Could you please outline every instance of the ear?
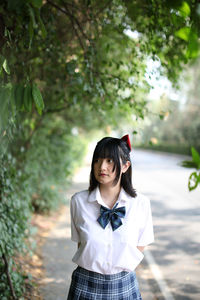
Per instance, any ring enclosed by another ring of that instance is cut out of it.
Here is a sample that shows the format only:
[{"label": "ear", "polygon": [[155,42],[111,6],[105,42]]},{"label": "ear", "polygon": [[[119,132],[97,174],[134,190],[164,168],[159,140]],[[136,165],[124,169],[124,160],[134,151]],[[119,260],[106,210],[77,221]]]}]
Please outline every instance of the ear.
[{"label": "ear", "polygon": [[130,161],[126,161],[126,163],[122,165],[122,173],[125,173],[128,169],[130,167],[131,163]]}]

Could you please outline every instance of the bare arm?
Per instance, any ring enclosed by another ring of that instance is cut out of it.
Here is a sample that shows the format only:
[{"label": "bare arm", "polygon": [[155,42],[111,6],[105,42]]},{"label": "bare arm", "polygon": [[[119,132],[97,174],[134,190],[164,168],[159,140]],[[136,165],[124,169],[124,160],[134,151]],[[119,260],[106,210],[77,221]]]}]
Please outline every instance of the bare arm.
[{"label": "bare arm", "polygon": [[142,253],[144,250],[145,246],[137,246],[137,247]]}]

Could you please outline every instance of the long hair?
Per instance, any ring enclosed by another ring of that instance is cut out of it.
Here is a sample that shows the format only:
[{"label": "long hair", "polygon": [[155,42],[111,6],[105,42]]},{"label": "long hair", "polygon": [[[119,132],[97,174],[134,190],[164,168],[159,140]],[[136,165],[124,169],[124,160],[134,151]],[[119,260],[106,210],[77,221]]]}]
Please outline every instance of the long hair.
[{"label": "long hair", "polygon": [[[98,142],[94,151],[93,156],[91,167],[90,178],[89,192],[93,191],[98,185],[99,184],[94,175],[94,164],[96,159],[101,158],[111,158],[114,162],[114,164],[113,173],[116,169],[116,176],[113,183],[115,186],[118,182],[120,177],[121,169],[120,157],[123,165],[124,164],[128,161],[131,163],[130,156],[130,149],[129,149],[127,144],[124,140],[116,138],[110,137],[105,137]],[[130,196],[135,197],[137,196],[136,192],[132,185],[132,167],[131,165],[125,173],[122,173],[121,180],[121,186]]]}]

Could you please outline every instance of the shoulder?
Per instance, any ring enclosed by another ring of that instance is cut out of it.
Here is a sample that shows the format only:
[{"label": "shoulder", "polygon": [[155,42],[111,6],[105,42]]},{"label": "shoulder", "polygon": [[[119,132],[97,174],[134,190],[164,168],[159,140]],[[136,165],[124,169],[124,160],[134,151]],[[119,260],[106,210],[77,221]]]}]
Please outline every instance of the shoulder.
[{"label": "shoulder", "polygon": [[71,199],[72,204],[76,202],[76,203],[80,201],[84,201],[84,200],[88,199],[89,193],[89,191],[87,190],[82,190],[84,191],[80,191],[74,194],[73,195]]},{"label": "shoulder", "polygon": [[136,205],[139,206],[144,209],[144,208],[148,208],[150,205],[150,198],[147,196],[141,193],[137,192],[137,196],[135,198],[131,197],[133,201],[133,203],[134,201]]},{"label": "shoulder", "polygon": [[141,193],[136,192],[138,193],[137,194],[136,199],[141,202],[146,203],[144,202],[149,202],[150,201],[149,197]]},{"label": "shoulder", "polygon": [[87,199],[89,194],[89,191],[88,190],[84,190],[79,192],[78,192],[73,195],[72,197],[72,201],[78,201],[80,199]]},{"label": "shoulder", "polygon": [[147,215],[151,212],[151,208],[150,199],[149,197],[141,193],[139,193],[137,194],[137,198],[139,209],[139,210],[145,214],[146,215]]}]

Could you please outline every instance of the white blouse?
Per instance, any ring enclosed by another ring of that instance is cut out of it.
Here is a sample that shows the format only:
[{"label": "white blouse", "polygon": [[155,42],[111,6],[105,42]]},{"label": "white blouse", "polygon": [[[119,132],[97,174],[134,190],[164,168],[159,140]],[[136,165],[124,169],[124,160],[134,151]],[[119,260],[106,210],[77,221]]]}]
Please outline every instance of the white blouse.
[{"label": "white blouse", "polygon": [[117,207],[126,206],[126,213],[125,217],[121,219],[123,224],[113,232],[110,221],[104,230],[97,221],[100,214],[100,206],[102,205],[109,208],[103,201],[98,187],[90,193],[86,190],[77,193],[73,195],[70,203],[71,221],[71,239],[76,242],[80,242],[80,246],[72,259],[73,262],[82,267],[88,270],[104,274],[114,274],[124,270],[129,272],[134,270],[144,257],[143,253],[136,246],[145,246],[153,242],[154,238],[151,211],[150,202],[149,198],[138,192],[136,198],[129,196],[122,187],[118,199],[119,203]]}]

